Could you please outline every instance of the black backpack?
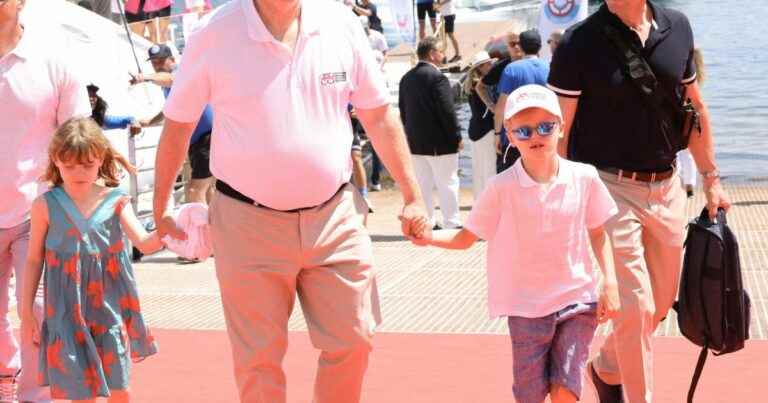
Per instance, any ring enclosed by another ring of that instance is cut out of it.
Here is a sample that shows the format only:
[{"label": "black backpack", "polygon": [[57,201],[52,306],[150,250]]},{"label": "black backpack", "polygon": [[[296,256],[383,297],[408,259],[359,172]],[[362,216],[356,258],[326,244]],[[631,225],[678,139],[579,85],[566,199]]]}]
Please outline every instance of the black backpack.
[{"label": "black backpack", "polygon": [[749,337],[750,313],[750,299],[743,287],[737,239],[727,225],[725,211],[720,208],[715,222],[710,220],[706,207],[700,215],[689,223],[685,247],[684,259],[678,299],[673,308],[677,311],[679,328],[687,339],[702,347],[688,393],[688,402],[691,403],[709,350],[716,356],[737,351],[743,348],[745,342]]}]

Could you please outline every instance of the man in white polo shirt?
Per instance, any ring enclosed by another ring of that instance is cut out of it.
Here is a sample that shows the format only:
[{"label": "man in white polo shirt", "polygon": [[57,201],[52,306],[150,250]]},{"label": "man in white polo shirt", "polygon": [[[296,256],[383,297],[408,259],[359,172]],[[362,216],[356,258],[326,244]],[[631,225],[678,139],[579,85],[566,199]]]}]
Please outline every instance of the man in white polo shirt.
[{"label": "man in white polo shirt", "polygon": [[349,183],[352,170],[349,153],[353,136],[346,107],[351,103],[385,165],[399,184],[405,203],[401,216],[404,235],[421,236],[426,226],[425,208],[414,177],[402,128],[389,106],[388,90],[359,21],[340,3],[323,0],[233,0],[206,17],[190,37],[165,110],[166,122],[157,153],[154,205],[159,234],[184,238],[166,210],[172,184],[182,163],[191,130],[207,102],[213,107],[216,136],[212,137],[211,168],[217,183],[210,214],[217,273],[234,359],[235,373],[241,401],[280,403],[286,400],[285,376],[280,366],[287,347],[287,324],[298,293],[313,344],[321,350],[313,400],[320,403],[360,402],[362,382],[379,313],[371,259],[371,242],[363,225],[367,206]]},{"label": "man in white polo shirt", "polygon": [[[0,204],[0,401],[16,401],[15,393],[18,388],[18,400],[24,402],[50,402],[48,390],[37,385],[38,349],[31,338],[21,338],[21,349],[14,336],[9,319],[9,286],[11,275],[15,275],[17,291],[21,288],[29,238],[29,211],[33,200],[47,189],[37,181],[46,166],[48,144],[57,126],[73,116],[89,116],[91,111],[86,85],[75,78],[61,59],[53,54],[52,36],[40,31],[32,24],[22,25],[18,17],[26,0],[0,0],[0,137],[4,143],[0,150],[0,190],[3,200]],[[42,295],[35,304],[36,315],[42,319]],[[21,293],[16,292],[19,307],[24,305],[19,301]]]}]

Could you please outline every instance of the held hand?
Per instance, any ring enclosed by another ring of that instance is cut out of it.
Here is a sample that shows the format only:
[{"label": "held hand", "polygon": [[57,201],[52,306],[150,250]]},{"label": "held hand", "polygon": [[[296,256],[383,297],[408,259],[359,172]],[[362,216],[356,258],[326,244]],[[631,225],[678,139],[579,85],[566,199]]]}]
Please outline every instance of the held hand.
[{"label": "held hand", "polygon": [[618,286],[614,283],[612,284],[604,284],[599,298],[597,310],[598,322],[603,323],[616,317],[621,309],[620,304],[620,300],[618,290]]},{"label": "held hand", "polygon": [[142,126],[140,122],[136,121],[133,121],[129,126],[129,133],[133,136],[140,134],[142,130]]},{"label": "held hand", "polygon": [[502,154],[501,145],[501,140],[500,135],[494,135],[495,137],[494,141],[495,149],[497,154],[500,155]]},{"label": "held hand", "polygon": [[135,85],[141,83],[145,81],[143,75],[144,74],[138,73],[134,74],[129,72],[129,76],[130,74],[131,78],[129,81],[130,85]]},{"label": "held hand", "polygon": [[167,235],[174,239],[179,240],[187,240],[187,234],[182,230],[178,226],[175,221],[173,217],[166,215],[160,221],[157,225],[157,233],[159,238],[162,239]]},{"label": "held hand", "polygon": [[713,179],[704,179],[704,192],[707,202],[707,208],[709,211],[709,215],[710,219],[714,219],[717,214],[718,208],[722,208],[727,212],[731,205],[730,199],[723,189],[719,178]]},{"label": "held hand", "polygon": [[408,238],[414,237],[418,238],[422,238],[428,226],[427,216],[422,201],[416,201],[405,205],[401,214],[397,217],[401,222],[401,229],[404,236]]},{"label": "held hand", "polygon": [[461,151],[464,149],[464,143],[463,139],[460,139],[458,146],[458,150]]},{"label": "held hand", "polygon": [[22,339],[26,339],[31,338],[34,344],[39,345],[40,341],[40,329],[37,320],[31,312],[30,313],[22,315],[21,322],[21,326]]}]

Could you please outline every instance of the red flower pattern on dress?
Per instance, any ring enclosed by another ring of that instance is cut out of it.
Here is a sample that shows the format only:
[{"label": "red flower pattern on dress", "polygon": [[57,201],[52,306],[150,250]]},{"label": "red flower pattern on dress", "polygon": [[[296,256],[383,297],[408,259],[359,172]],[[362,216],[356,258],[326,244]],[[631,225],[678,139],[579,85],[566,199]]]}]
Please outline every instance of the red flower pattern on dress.
[{"label": "red flower pattern on dress", "polygon": [[85,333],[81,330],[76,330],[75,333],[75,341],[79,344],[85,344],[86,338]]},{"label": "red flower pattern on dress", "polygon": [[85,322],[82,315],[81,307],[79,303],[77,303],[73,305],[73,318],[75,325],[81,325],[81,326],[85,324]]},{"label": "red flower pattern on dress", "polygon": [[104,302],[104,288],[102,282],[98,281],[91,281],[88,283],[87,294],[91,298],[91,303],[94,308],[99,309],[103,308]]},{"label": "red flower pattern on dress", "polygon": [[98,353],[101,359],[102,364],[102,368],[106,376],[110,378],[112,370],[112,366],[116,361],[116,357],[114,353],[110,351],[105,354],[102,348],[98,348]]},{"label": "red flower pattern on dress", "polygon": [[69,259],[64,262],[63,270],[66,275],[70,277],[70,279],[78,285],[80,284],[79,265],[79,253],[72,255]]},{"label": "red flower pattern on dress", "polygon": [[118,258],[115,254],[108,259],[107,264],[106,271],[111,275],[114,280],[116,280],[120,271],[120,268],[118,262]]},{"label": "red flower pattern on dress", "polygon": [[108,253],[115,254],[117,254],[124,250],[124,244],[122,239],[119,239],[113,244],[108,247]]},{"label": "red flower pattern on dress", "polygon": [[48,319],[52,319],[55,315],[56,311],[54,305],[49,303],[46,307],[46,315]]},{"label": "red flower pattern on dress", "polygon": [[54,268],[58,266],[59,266],[60,262],[55,252],[51,250],[46,250],[45,258],[46,266],[49,268]]},{"label": "red flower pattern on dress", "polygon": [[135,339],[139,337],[139,332],[135,329],[133,325],[134,319],[132,316],[128,316],[130,317],[125,318],[125,323],[126,331],[130,339]]},{"label": "red flower pattern on dress", "polygon": [[84,385],[90,389],[93,397],[97,397],[100,387],[99,376],[95,365],[91,365],[84,370]]},{"label": "red flower pattern on dress", "polygon": [[130,295],[124,295],[119,299],[119,303],[121,310],[126,311],[140,312],[140,306],[138,298]]},{"label": "red flower pattern on dress", "polygon": [[66,374],[67,370],[64,365],[61,359],[61,352],[63,345],[62,339],[49,344],[46,354],[47,361],[49,367],[59,370],[62,374]]},{"label": "red flower pattern on dress", "polygon": [[92,321],[87,324],[90,330],[90,331],[93,336],[98,337],[106,333],[107,331],[107,327],[103,325],[99,324],[95,321]]}]

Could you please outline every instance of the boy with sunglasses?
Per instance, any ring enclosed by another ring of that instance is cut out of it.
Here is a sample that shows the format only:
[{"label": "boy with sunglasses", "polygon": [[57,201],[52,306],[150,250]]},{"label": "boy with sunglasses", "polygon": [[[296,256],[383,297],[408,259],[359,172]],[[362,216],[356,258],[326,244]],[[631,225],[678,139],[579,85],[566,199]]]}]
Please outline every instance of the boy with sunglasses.
[{"label": "boy with sunglasses", "polygon": [[[580,398],[582,376],[597,323],[607,321],[616,315],[620,306],[611,248],[602,225],[618,211],[616,205],[594,167],[560,158],[557,153],[558,140],[562,135],[562,116],[556,94],[541,85],[526,85],[512,92],[506,102],[503,117],[509,140],[521,152],[521,158],[508,170],[492,178],[472,210],[464,229],[436,231],[412,242],[418,245],[431,245],[451,249],[467,249],[480,238],[487,240],[488,305],[491,316],[507,316],[513,348],[513,391],[517,401],[523,403],[542,403],[549,393],[553,403],[574,402]],[[602,288],[598,291],[598,279],[593,269],[587,240],[591,241],[592,248],[602,271]]]}]

